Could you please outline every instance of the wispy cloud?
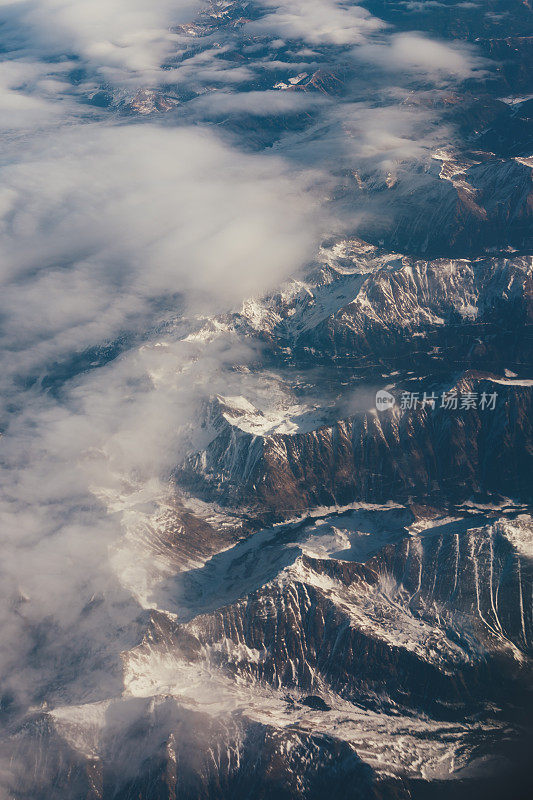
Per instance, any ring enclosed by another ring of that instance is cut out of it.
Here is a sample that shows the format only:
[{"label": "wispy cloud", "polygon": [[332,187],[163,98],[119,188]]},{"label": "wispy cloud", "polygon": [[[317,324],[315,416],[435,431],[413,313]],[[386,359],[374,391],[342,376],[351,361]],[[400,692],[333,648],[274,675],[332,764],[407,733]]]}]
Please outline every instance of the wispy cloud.
[{"label": "wispy cloud", "polygon": [[[199,130],[172,131],[148,126],[90,127],[65,133],[56,143],[42,142],[8,171],[9,199],[4,218],[4,241],[14,249],[4,287],[3,394],[12,409],[5,409],[2,441],[0,511],[3,556],[0,571],[0,693],[11,717],[45,701],[51,705],[90,702],[122,694],[120,652],[139,642],[139,616],[160,567],[130,536],[167,499],[169,475],[189,445],[200,400],[213,392],[232,393],[233,367],[247,364],[255,352],[224,331],[212,341],[183,341],[184,316],[227,311],[253,293],[266,291],[308,259],[319,238],[314,201],[304,184],[277,158],[242,156]],[[108,364],[67,372],[53,394],[27,378],[46,375],[61,361],[128,328],[140,331],[142,342]],[[153,298],[174,298],[173,326],[154,335],[161,314]],[[10,774],[17,761],[9,751],[10,768],[0,779],[12,791]]]},{"label": "wispy cloud", "polygon": [[2,38],[13,56],[32,58],[73,58],[83,67],[116,84],[128,84],[143,81],[156,81],[162,62],[176,47],[177,38],[170,27],[189,20],[202,5],[200,0],[79,0],[4,0],[0,4],[0,19],[3,23]]},{"label": "wispy cloud", "polygon": [[174,130],[148,125],[116,125],[90,124],[39,138],[17,151],[17,161],[4,169],[2,190],[3,276],[2,296],[4,375],[40,372],[46,364],[147,324],[160,299],[181,296],[186,303],[220,311],[230,308],[246,296],[269,289],[311,256],[313,239],[311,232],[312,201],[305,191],[305,180],[297,181],[283,162],[273,157],[256,158],[232,151],[206,131],[183,129]]}]

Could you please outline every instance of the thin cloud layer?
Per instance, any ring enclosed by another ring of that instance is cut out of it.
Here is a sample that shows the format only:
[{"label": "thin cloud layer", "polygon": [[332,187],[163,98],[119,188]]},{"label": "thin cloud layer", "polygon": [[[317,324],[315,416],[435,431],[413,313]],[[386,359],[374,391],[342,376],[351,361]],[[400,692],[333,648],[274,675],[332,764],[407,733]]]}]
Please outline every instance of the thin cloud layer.
[{"label": "thin cloud layer", "polygon": [[162,62],[175,50],[178,37],[170,30],[172,26],[189,20],[203,4],[200,0],[79,0],[3,0],[0,4],[0,19],[3,24],[3,39],[16,56],[33,58],[74,58],[84,67],[115,84],[127,84],[141,80],[157,82]]},{"label": "thin cloud layer", "polygon": [[[249,156],[225,146],[213,134],[199,128],[171,129],[149,124],[114,125],[94,123],[59,129],[53,136],[39,134],[11,144],[6,153],[12,161],[3,171],[0,226],[2,246],[2,391],[4,395],[0,509],[3,556],[0,585],[3,695],[15,709],[51,697],[81,701],[119,694],[119,651],[134,643],[139,606],[120,564],[113,566],[109,554],[125,534],[123,513],[106,514],[106,498],[117,498],[127,509],[155,508],[165,491],[165,480],[180,457],[193,412],[206,392],[227,390],[231,363],[245,362],[252,354],[229,339],[204,347],[182,342],[178,332],[159,347],[150,343],[162,322],[172,320],[179,330],[183,317],[230,311],[248,296],[271,289],[310,258],[318,242],[317,203],[306,179],[275,156]],[[76,359],[86,351],[133,334],[143,343],[102,368],[97,361],[76,370]],[[42,390],[42,383],[63,364],[68,364],[54,396]],[[77,665],[75,675],[62,666],[67,652]],[[29,657],[40,635],[39,658]]]},{"label": "thin cloud layer", "polygon": [[37,371],[50,362],[149,324],[160,302],[180,296],[187,307],[226,311],[247,297],[270,289],[311,257],[314,243],[313,200],[306,192],[305,179],[297,180],[279,158],[248,156],[232,151],[206,131],[183,129],[173,130],[147,125],[108,126],[95,124],[62,131],[53,137],[41,137],[18,153],[18,161],[4,169],[1,208],[3,273],[1,309],[4,376]]}]

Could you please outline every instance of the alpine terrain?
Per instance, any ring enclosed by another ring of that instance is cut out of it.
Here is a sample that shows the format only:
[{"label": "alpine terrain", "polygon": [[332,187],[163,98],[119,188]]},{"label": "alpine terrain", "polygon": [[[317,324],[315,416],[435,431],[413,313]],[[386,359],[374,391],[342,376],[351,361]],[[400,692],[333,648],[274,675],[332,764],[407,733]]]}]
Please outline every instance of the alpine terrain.
[{"label": "alpine terrain", "polygon": [[532,796],[533,498],[533,13],[530,0],[156,0],[35,0],[0,3],[2,130],[2,301],[2,557],[0,649],[0,800],[519,800]]}]

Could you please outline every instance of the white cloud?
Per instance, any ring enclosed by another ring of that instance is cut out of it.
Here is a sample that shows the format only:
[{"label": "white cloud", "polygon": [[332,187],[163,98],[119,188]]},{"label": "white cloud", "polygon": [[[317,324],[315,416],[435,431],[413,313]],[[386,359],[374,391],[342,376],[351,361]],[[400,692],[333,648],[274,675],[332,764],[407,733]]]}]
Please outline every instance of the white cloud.
[{"label": "white cloud", "polygon": [[275,35],[288,40],[301,40],[313,44],[323,44],[346,45],[361,41],[369,34],[385,26],[382,21],[372,16],[365,8],[343,0],[259,0],[267,10],[267,14],[259,20],[248,25],[249,29],[254,32]]},{"label": "white cloud", "polygon": [[[156,348],[149,333],[160,318],[157,304],[177,295],[175,314],[178,328],[185,312],[226,312],[249,295],[272,288],[313,254],[319,234],[314,201],[307,185],[278,158],[246,155],[231,149],[202,129],[168,129],[145,124],[117,126],[86,124],[16,146],[9,152],[18,161],[4,169],[1,198],[3,355],[1,366],[4,396],[19,409],[4,417],[0,504],[3,555],[0,580],[0,672],[5,678],[0,689],[23,703],[95,699],[119,692],[120,650],[132,645],[139,608],[127,575],[119,574],[122,560],[110,562],[110,552],[122,538],[128,513],[138,519],[160,499],[171,468],[178,463],[199,398],[213,391],[226,391],[234,363],[246,363],[252,351],[224,333],[217,341],[198,344],[180,341],[179,333],[160,334],[166,346]],[[66,359],[125,330],[138,330],[145,342],[104,367],[79,375],[66,375],[57,398],[25,383],[30,375],[44,375],[52,362]],[[108,515],[97,497],[115,497],[127,512]],[[39,653],[29,662],[34,626],[39,626]],[[85,610],[93,597],[104,599],[90,614]],[[21,379],[8,389],[8,378]]]},{"label": "white cloud", "polygon": [[169,73],[168,79],[179,85],[186,85],[189,89],[200,92],[204,91],[206,86],[221,83],[230,86],[253,79],[254,73],[249,67],[237,64],[233,61],[223,58],[229,48],[220,46],[215,48],[203,50],[184,59]]},{"label": "white cloud", "polygon": [[[86,120],[95,111],[75,104],[75,90],[65,79],[73,65],[90,73],[89,81],[107,80],[120,87],[162,80],[159,64],[177,44],[167,26],[190,16],[191,3],[126,0],[91,1],[31,0],[0,4],[6,57],[0,68],[0,105],[9,115],[0,188],[0,346],[0,384],[3,396],[0,513],[3,553],[0,582],[0,690],[23,704],[76,697],[79,701],[120,692],[120,650],[132,644],[132,622],[140,610],[123,575],[115,575],[109,552],[123,536],[122,513],[109,515],[94,495],[119,497],[135,513],[154,506],[171,469],[177,463],[198,397],[214,390],[225,392],[235,362],[246,363],[251,351],[228,336],[203,348],[168,335],[165,348],[152,346],[152,336],[170,307],[179,327],[185,314],[227,312],[248,296],[271,289],[313,256],[320,234],[316,200],[308,178],[274,155],[250,155],[231,148],[200,126],[173,128],[124,120],[122,125]],[[78,372],[75,361],[85,350],[130,335],[142,342],[102,368]],[[188,65],[199,70],[198,80],[216,80],[225,65],[209,54]],[[52,394],[44,391],[40,382],[64,367]],[[248,77],[248,72],[230,67],[228,82]],[[87,614],[87,604],[96,597],[103,601]],[[36,631],[41,639],[30,660]]]},{"label": "white cloud", "polygon": [[309,111],[328,104],[324,97],[316,94],[299,92],[297,93],[272,90],[233,93],[220,91],[203,95],[194,100],[191,104],[194,114],[218,117],[230,114],[245,114],[263,117],[273,116],[279,114],[295,114]]},{"label": "white cloud", "polygon": [[[11,131],[57,121],[65,111],[60,109],[48,95],[51,89],[43,78],[43,71],[41,66],[34,63],[27,63],[14,61],[0,62],[0,111],[3,129]],[[24,84],[32,84],[35,90],[31,93],[20,92],[20,87]]]},{"label": "white cloud", "polygon": [[354,49],[354,55],[358,60],[374,65],[391,72],[397,73],[402,71],[416,75],[418,79],[438,82],[447,79],[461,80],[477,76],[486,65],[484,59],[479,56],[472,45],[462,42],[447,43],[430,39],[416,32],[409,32],[395,34],[380,42],[368,42]]},{"label": "white cloud", "polygon": [[[341,174],[345,170],[361,170],[367,174],[385,175],[402,163],[411,165],[426,161],[435,147],[448,140],[451,135],[449,127],[443,124],[436,125],[433,112],[422,105],[418,107],[392,102],[395,92],[391,89],[390,96],[381,97],[381,104],[372,104],[368,102],[345,102],[327,107],[327,119],[320,119],[314,127],[299,135],[287,136],[280,149],[286,156],[305,164],[320,165],[325,172]],[[370,196],[366,196],[365,203],[370,204]],[[406,97],[403,90],[399,96]]]},{"label": "white cloud", "polygon": [[188,302],[215,310],[230,308],[245,297],[271,288],[311,256],[314,240],[312,218],[313,201],[306,194],[304,180],[296,180],[282,161],[273,157],[256,157],[232,151],[202,129],[170,129],[148,125],[115,126],[91,124],[41,137],[16,155],[19,161],[4,169],[0,198],[3,270],[1,308],[4,322],[1,341],[5,352],[4,374],[34,369],[70,352],[76,352],[148,323],[155,303],[179,294]]},{"label": "white cloud", "polygon": [[31,57],[73,56],[80,59],[80,65],[99,74],[103,78],[114,83],[157,82],[162,61],[176,49],[177,38],[169,27],[191,19],[202,3],[198,0],[76,0],[0,0],[0,19],[3,23],[3,37],[14,52]]}]

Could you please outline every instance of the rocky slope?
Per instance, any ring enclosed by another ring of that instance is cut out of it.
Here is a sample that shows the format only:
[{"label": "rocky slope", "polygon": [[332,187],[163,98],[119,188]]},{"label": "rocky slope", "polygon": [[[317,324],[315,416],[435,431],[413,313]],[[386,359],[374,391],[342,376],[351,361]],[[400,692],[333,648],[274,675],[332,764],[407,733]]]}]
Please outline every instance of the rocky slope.
[{"label": "rocky slope", "polygon": [[305,281],[288,286],[282,294],[272,297],[262,306],[245,306],[242,313],[243,328],[293,349],[298,358],[334,359],[365,368],[366,362],[388,364],[395,369],[404,369],[407,358],[411,368],[438,370],[454,367],[459,363],[464,367],[489,368],[507,358],[507,365],[530,364],[529,336],[533,313],[532,261],[529,255],[479,259],[444,259],[421,261],[385,252],[358,240],[344,240],[322,251],[323,260]]},{"label": "rocky slope", "polygon": [[[467,376],[452,388],[462,393],[489,394],[497,390],[500,406],[496,412],[469,409],[452,415],[448,409],[430,407],[402,410],[397,406],[389,412],[369,411],[305,433],[254,433],[231,423],[231,416],[222,414],[214,438],[205,450],[191,457],[178,474],[181,483],[203,496],[235,506],[240,504],[285,515],[318,505],[341,505],[358,500],[383,502],[387,499],[432,498],[433,502],[466,499],[473,493],[501,493],[522,500],[531,500],[530,471],[532,467],[531,426],[533,391],[531,386],[505,386],[482,376]],[[251,407],[248,414],[261,418],[261,413]]]},{"label": "rocky slope", "polygon": [[[123,654],[123,698],[34,712],[14,738],[17,762],[27,765],[18,778],[18,796],[58,798],[146,798],[303,797],[319,800],[325,793],[362,800],[417,797],[453,773],[458,791],[475,792],[486,783],[478,777],[497,767],[493,754],[509,741],[505,768],[513,770],[513,752],[527,728],[530,710],[524,702],[531,649],[531,518],[515,509],[458,511],[454,517],[440,518],[420,509],[367,507],[332,516],[260,533],[181,575],[182,590],[172,612],[151,611],[139,643]],[[220,607],[229,579],[234,599]],[[376,550],[379,531],[394,538]],[[351,551],[337,551],[342,542],[351,541]],[[270,579],[262,572],[267,561],[272,569]],[[211,603],[212,611],[197,612]],[[278,562],[289,554],[290,564]]]}]

